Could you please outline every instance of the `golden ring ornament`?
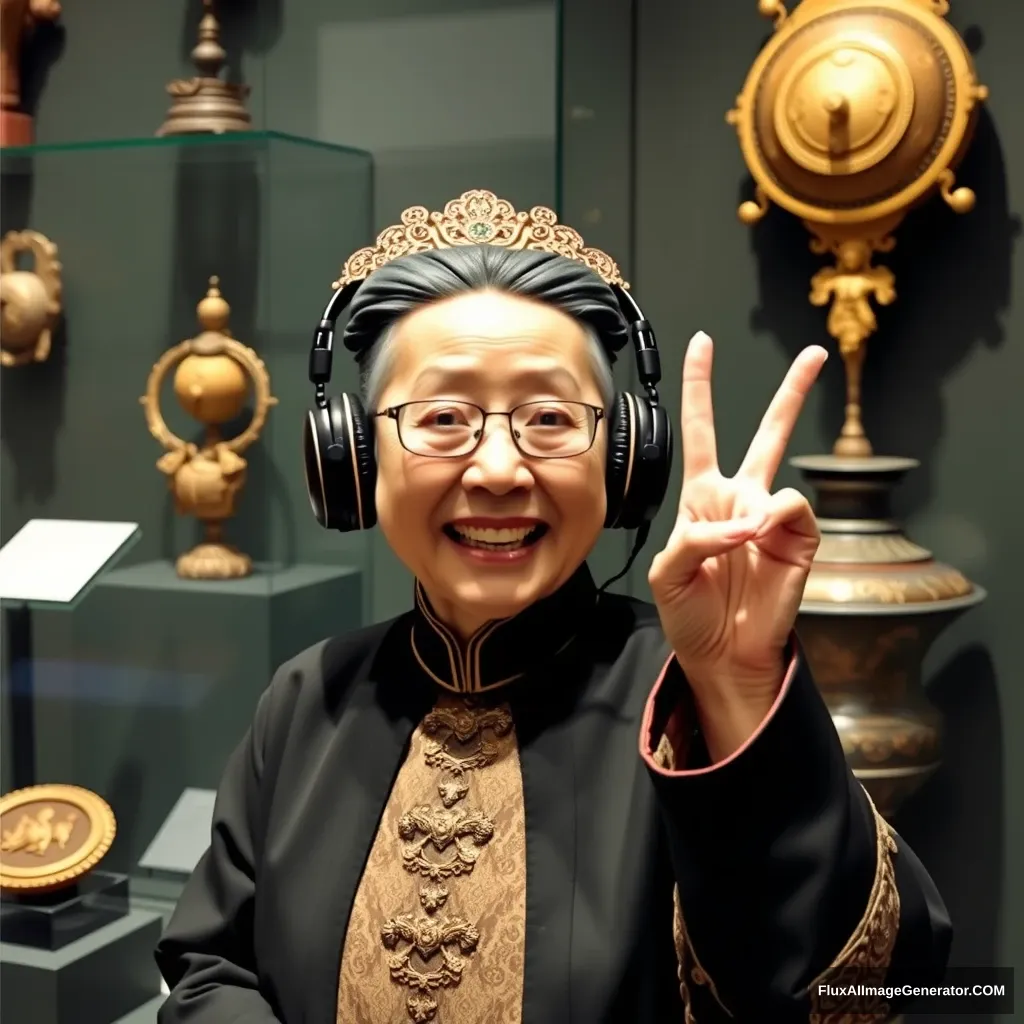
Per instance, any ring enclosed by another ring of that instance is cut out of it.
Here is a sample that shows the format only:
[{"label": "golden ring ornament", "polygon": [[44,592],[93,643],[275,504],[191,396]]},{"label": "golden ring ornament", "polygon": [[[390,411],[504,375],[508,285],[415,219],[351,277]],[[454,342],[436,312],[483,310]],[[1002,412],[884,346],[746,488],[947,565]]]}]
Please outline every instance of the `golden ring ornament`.
[{"label": "golden ring ornament", "polygon": [[16,894],[45,893],[72,885],[95,868],[109,851],[116,834],[116,820],[111,807],[98,795],[84,788],[62,784],[49,784],[29,787],[13,791],[0,798],[0,891]]},{"label": "golden ring ornament", "polygon": [[[176,560],[176,569],[180,577],[194,579],[228,579],[245,577],[253,571],[252,559],[223,540],[223,523],[234,515],[236,502],[246,480],[247,464],[241,454],[259,439],[270,409],[277,404],[265,364],[252,349],[232,337],[228,326],[230,307],[220,291],[218,277],[212,276],[206,296],[196,305],[201,333],[168,349],[153,366],[141,402],[149,432],[167,450],[156,465],[166,476],[178,513],[195,515],[204,525],[204,540]],[[174,393],[184,409],[206,428],[202,443],[187,442],[172,432],[161,413],[160,397],[164,379],[174,369]],[[234,438],[222,438],[219,427],[234,420],[243,410],[251,381],[255,403],[249,424]]]},{"label": "golden ring ornament", "polygon": [[160,410],[159,396],[165,376],[189,356],[195,354],[224,354],[239,363],[248,374],[254,385],[255,405],[252,417],[245,429],[235,437],[221,442],[226,449],[238,455],[258,440],[266,421],[269,409],[277,403],[277,398],[272,395],[269,377],[263,362],[249,347],[230,337],[217,339],[216,348],[202,346],[194,339],[184,341],[165,352],[154,366],[148,379],[146,393],[139,401],[144,407],[147,425],[154,438],[171,451],[187,451],[196,447],[173,433],[167,425]]},{"label": "golden ring ornament", "polygon": [[910,210],[937,192],[955,213],[969,213],[977,200],[971,188],[956,185],[956,169],[968,149],[987,88],[979,83],[969,50],[946,18],[948,0],[805,0],[789,12],[780,0],[758,0],[760,14],[775,19],[775,32],[756,58],[727,121],[735,127],[743,158],[755,182],[754,199],[741,203],[737,212],[743,224],[757,224],[773,203],[801,219],[812,234],[812,251],[834,256],[836,263],[813,276],[809,298],[812,304],[829,307],[827,330],[838,343],[847,377],[846,417],[833,454],[846,457],[866,457],[873,454],[861,421],[860,392],[865,343],[877,326],[871,302],[886,306],[896,299],[894,275],[885,267],[872,265],[873,253],[891,251],[896,242],[891,234]]}]

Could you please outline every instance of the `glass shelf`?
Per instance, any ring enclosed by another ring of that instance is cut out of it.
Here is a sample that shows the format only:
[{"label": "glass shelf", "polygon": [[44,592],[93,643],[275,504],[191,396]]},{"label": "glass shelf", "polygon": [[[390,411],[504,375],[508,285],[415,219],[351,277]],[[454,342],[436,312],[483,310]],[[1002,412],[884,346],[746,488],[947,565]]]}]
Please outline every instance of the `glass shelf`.
[{"label": "glass shelf", "polygon": [[365,160],[370,155],[363,150],[275,131],[255,131],[217,134],[200,134],[160,137],[121,138],[9,147],[0,150],[5,171],[9,162],[13,164],[28,157],[47,154],[101,152],[111,150],[214,149],[221,147],[238,151],[266,146],[274,143],[352,155],[359,160]]}]

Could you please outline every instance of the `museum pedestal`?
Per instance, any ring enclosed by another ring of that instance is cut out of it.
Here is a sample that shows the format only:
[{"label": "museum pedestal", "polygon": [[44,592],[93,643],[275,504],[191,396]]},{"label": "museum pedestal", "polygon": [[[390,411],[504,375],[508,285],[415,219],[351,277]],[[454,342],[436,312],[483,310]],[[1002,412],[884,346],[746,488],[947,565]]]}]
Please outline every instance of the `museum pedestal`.
[{"label": "museum pedestal", "polygon": [[103,866],[131,874],[185,788],[216,789],[228,756],[243,738],[259,698],[277,666],[304,648],[361,624],[361,576],[357,570],[334,566],[299,565],[283,568],[258,567],[251,577],[223,582],[180,579],[169,562],[146,562],[107,573],[84,602],[71,613],[36,612],[33,618],[33,700],[35,712],[36,782],[59,781],[83,786],[103,795],[118,816],[118,836]]},{"label": "museum pedestal", "polygon": [[50,951],[0,942],[0,1018],[13,1024],[68,1024],[110,1024],[160,995],[160,978],[152,953],[161,933],[161,917],[157,914],[134,910],[126,916],[94,931],[57,951]]},{"label": "museum pedestal", "polygon": [[110,923],[126,916],[129,911],[129,883],[126,875],[94,870],[83,877],[73,886],[41,894],[14,894],[0,901],[0,942],[50,951],[56,951]]}]

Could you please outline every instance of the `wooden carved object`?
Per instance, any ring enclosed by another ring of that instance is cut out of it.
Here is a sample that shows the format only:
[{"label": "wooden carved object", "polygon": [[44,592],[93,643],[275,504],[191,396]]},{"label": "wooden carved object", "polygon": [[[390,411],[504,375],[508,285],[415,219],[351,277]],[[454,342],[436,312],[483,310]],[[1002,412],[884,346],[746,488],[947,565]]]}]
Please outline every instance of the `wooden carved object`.
[{"label": "wooden carved object", "polygon": [[56,20],[62,11],[58,0],[0,0],[0,84],[3,88],[0,105],[0,146],[19,146],[31,144],[34,138],[32,117],[20,110],[21,100],[20,66],[23,42],[39,22]]},{"label": "wooden carved object", "polygon": [[[0,365],[10,367],[45,361],[51,353],[52,332],[61,315],[62,269],[56,245],[40,233],[33,231],[8,232],[0,244]],[[33,257],[32,269],[18,269],[18,257],[26,253]]]}]

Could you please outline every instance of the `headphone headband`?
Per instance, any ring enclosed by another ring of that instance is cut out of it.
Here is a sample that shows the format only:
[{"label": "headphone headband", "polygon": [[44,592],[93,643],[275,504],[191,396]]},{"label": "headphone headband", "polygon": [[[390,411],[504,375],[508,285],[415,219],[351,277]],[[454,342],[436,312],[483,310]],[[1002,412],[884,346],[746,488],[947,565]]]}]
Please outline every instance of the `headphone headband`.
[{"label": "headphone headband", "polygon": [[[336,289],[325,307],[313,336],[308,365],[309,380],[315,387],[315,403],[323,409],[327,403],[326,389],[331,380],[335,332],[338,319],[351,304],[364,279],[350,282]],[[657,386],[661,378],[660,358],[653,329],[637,302],[627,288],[612,283],[611,288],[616,297],[619,308],[627,324],[627,333],[634,350],[639,380],[654,405],[658,403]]]}]

